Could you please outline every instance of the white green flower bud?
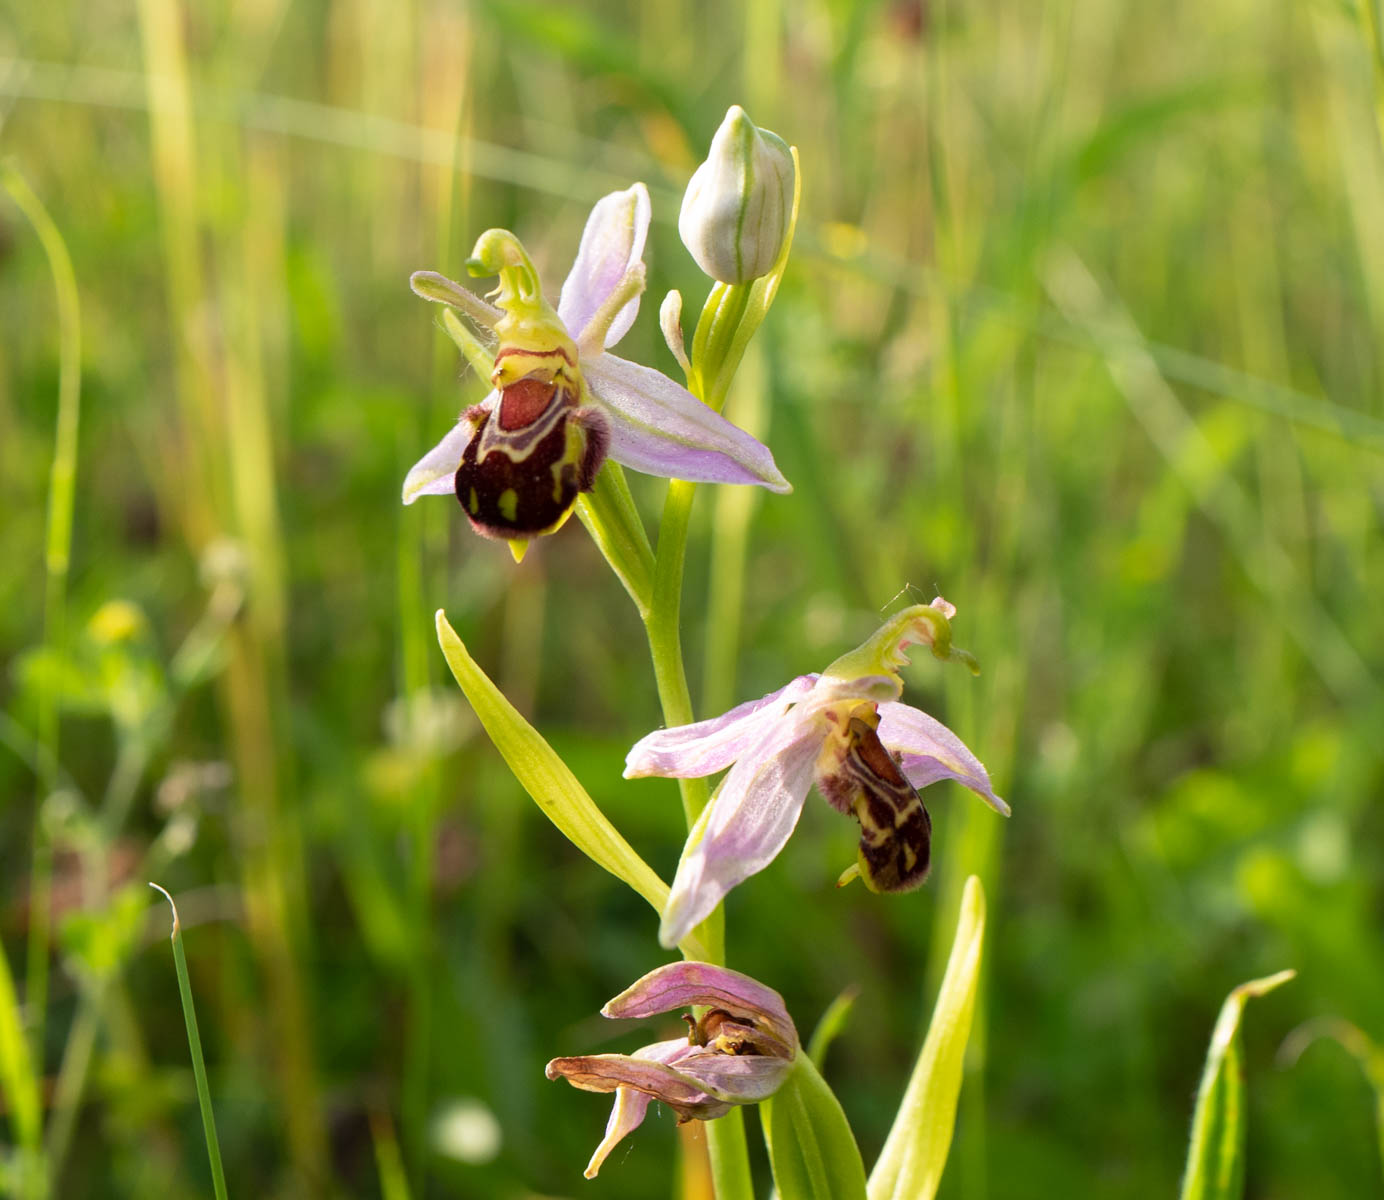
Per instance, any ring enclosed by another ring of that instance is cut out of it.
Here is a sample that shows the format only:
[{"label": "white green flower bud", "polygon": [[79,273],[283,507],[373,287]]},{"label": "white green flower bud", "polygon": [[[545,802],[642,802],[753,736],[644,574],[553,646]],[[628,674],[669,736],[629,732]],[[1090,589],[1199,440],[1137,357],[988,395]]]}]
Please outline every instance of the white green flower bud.
[{"label": "white green flower bud", "polygon": [[769,273],[778,258],[790,228],[794,188],[794,162],[788,145],[774,133],[757,128],[740,106],[732,106],[716,133],[707,158],[694,173],[685,194],[679,218],[679,235],[697,263],[707,275],[726,283],[745,283]]}]

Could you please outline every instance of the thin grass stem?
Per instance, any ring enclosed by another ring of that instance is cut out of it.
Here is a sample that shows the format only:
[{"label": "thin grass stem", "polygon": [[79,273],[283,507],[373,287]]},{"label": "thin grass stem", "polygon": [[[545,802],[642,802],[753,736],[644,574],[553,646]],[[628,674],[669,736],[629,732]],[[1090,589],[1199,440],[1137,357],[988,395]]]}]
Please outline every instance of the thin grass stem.
[{"label": "thin grass stem", "polygon": [[181,934],[181,928],[176,905],[171,895],[157,883],[150,882],[150,886],[161,893],[171,906],[173,918],[171,937],[180,994],[192,1059],[195,1080],[216,1200],[227,1200],[228,1195],[205,1068],[204,1060]]}]

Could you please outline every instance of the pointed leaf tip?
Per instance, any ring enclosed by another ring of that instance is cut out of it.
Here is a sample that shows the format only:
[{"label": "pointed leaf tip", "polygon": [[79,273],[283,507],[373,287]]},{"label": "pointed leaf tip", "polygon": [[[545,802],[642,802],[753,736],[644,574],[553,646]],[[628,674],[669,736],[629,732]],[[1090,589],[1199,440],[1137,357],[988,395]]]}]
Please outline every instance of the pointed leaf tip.
[{"label": "pointed leaf tip", "polygon": [[172,911],[173,922],[170,937],[175,939],[180,930],[180,920],[176,904],[172,896],[167,890],[157,883],[149,881],[149,886],[159,892],[168,902]]},{"label": "pointed leaf tip", "polygon": [[1244,1189],[1246,1127],[1245,1123],[1244,1070],[1239,1026],[1247,1000],[1262,996],[1294,978],[1296,972],[1290,969],[1240,984],[1230,991],[1222,1006],[1213,1031],[1198,1092],[1180,1200],[1241,1200]]},{"label": "pointed leaf tip", "polygon": [[607,819],[568,767],[537,730],[524,719],[471,656],[441,608],[434,615],[438,640],[451,672],[491,740],[517,780],[549,820],[582,852],[645,898],[656,911],[664,910],[669,889]]}]

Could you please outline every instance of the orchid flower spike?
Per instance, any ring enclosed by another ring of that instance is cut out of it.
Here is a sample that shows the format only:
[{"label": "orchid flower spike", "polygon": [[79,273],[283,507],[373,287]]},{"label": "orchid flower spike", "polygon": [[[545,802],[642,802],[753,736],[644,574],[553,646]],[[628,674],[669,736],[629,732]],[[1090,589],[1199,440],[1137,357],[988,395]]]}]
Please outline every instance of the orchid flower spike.
[{"label": "orchid flower spike", "polygon": [[862,827],[857,860],[841,881],[859,874],[871,891],[904,893],[923,884],[930,864],[931,820],[916,789],[943,779],[957,780],[1007,817],[1010,808],[995,794],[983,765],[949,729],[922,711],[899,702],[903,684],[898,672],[911,645],[927,644],[937,658],[976,665],[969,653],[952,647],[950,624],[955,608],[941,598],[900,611],[863,644],[820,673],[800,676],[778,691],[710,720],[650,733],[628,753],[624,776],[702,777],[731,767],[688,837],[662,918],[660,943],[673,947],[712,912],[729,890],[773,861],[792,833],[812,783],[836,810],[854,817]]},{"label": "orchid flower spike", "polygon": [[640,1018],[693,1006],[703,1009],[700,1016],[684,1015],[689,1027],[688,1036],[644,1046],[631,1055],[604,1054],[557,1058],[547,1064],[546,1075],[551,1080],[562,1078],[582,1090],[617,1093],[605,1134],[584,1173],[593,1179],[615,1144],[641,1124],[651,1101],[663,1101],[676,1111],[680,1123],[718,1118],[737,1105],[761,1102],[771,1096],[788,1077],[800,1047],[796,1031],[779,993],[736,971],[697,961],[682,961],[654,969],[600,1010],[607,1018]]},{"label": "orchid flower spike", "polygon": [[601,198],[590,214],[572,270],[563,285],[556,311],[544,299],[535,267],[516,236],[497,228],[482,234],[467,265],[473,275],[499,275],[494,305],[435,272],[415,272],[410,285],[422,298],[452,306],[497,342],[489,396],[462,414],[456,426],[409,471],[403,486],[403,502],[410,505],[419,495],[455,493],[476,532],[524,545],[528,538],[553,532],[565,522],[579,494],[591,489],[605,457],[645,473],[697,482],[758,484],[780,493],[792,490],[767,449],[660,372],[606,353],[632,327],[646,279],[642,257],[650,220],[650,200],[643,183]]}]

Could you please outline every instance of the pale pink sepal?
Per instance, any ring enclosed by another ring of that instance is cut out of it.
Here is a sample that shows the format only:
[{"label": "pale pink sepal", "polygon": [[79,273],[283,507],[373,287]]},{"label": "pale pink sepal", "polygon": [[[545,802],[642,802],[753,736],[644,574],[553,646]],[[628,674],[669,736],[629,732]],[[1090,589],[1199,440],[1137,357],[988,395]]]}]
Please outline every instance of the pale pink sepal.
[{"label": "pale pink sepal", "polygon": [[[459,419],[449,432],[410,469],[403,484],[402,497],[404,505],[411,505],[419,496],[449,494],[454,492],[454,479],[467,445],[474,434],[474,426],[466,419]],[[498,393],[492,392],[487,400],[491,405]]]},{"label": "pale pink sepal", "polygon": [[1010,815],[1010,806],[994,793],[988,773],[978,759],[950,729],[926,713],[899,702],[886,702],[879,705],[880,723],[877,732],[880,740],[888,749],[901,753],[903,773],[914,787],[921,788],[943,779],[952,779],[966,786],[1004,816]]},{"label": "pale pink sepal", "polygon": [[795,828],[813,780],[814,768],[823,743],[823,733],[814,721],[796,721],[791,718],[770,728],[760,742],[736,761],[689,837],[665,907],[659,934],[660,945],[673,947],[710,914],[731,888],[768,865],[779,852]]},{"label": "pale pink sepal", "polygon": [[607,353],[582,363],[589,389],[610,417],[610,458],[642,473],[697,482],[757,484],[780,494],[793,490],[765,446],[721,416],[680,385],[659,372]]},{"label": "pale pink sepal", "polygon": [[639,741],[628,753],[624,774],[626,778],[653,776],[676,778],[696,778],[712,774],[727,767],[761,740],[769,726],[782,719],[789,706],[809,692],[818,677],[813,674],[798,677],[782,688],[759,699],[743,703],[718,717],[687,725],[654,731]]},{"label": "pale pink sepal", "polygon": [[752,1017],[790,1047],[796,1043],[795,1029],[779,993],[745,974],[723,967],[693,960],[669,963],[651,971],[609,1002],[601,1011],[603,1016],[620,1019],[639,1018],[699,1005],[719,1007],[738,1017]]},{"label": "pale pink sepal", "polygon": [[[631,270],[637,270],[641,263],[651,217],[650,199],[644,183],[637,183],[628,189],[607,194],[593,207],[585,227],[576,259],[561,291],[557,311],[568,331],[578,342],[584,344],[586,327]],[[603,342],[604,347],[615,345],[631,327],[639,309],[639,298],[637,294],[621,308],[607,329]]]}]

